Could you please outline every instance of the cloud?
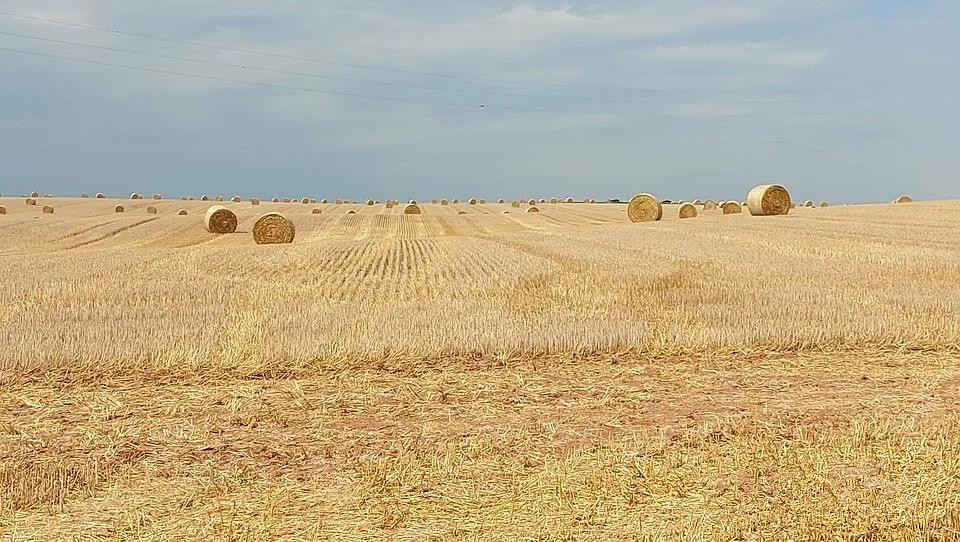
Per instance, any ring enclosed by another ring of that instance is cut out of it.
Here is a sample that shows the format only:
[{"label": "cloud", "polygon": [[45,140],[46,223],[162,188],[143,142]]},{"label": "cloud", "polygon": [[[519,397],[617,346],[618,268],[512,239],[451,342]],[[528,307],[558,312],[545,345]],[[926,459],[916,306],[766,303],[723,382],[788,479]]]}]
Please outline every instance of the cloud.
[{"label": "cloud", "polygon": [[655,47],[640,53],[641,58],[652,61],[678,63],[731,64],[752,66],[777,67],[792,69],[808,68],[822,64],[827,59],[827,52],[822,49],[792,49],[778,43],[762,42],[717,42],[711,43]]}]

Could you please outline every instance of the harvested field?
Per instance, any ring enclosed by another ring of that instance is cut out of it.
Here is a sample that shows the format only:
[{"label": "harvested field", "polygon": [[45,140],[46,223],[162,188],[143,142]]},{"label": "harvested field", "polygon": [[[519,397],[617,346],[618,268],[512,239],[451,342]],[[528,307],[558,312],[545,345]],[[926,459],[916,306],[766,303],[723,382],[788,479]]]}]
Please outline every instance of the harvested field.
[{"label": "harvested field", "polygon": [[[538,213],[516,212],[510,203],[470,204],[419,204],[421,215],[361,204],[327,204],[273,203],[229,208],[237,216],[237,235],[213,235],[203,228],[208,201],[123,199],[126,213],[115,213],[116,199],[44,198],[57,212],[37,220],[42,211],[18,198],[0,198],[0,262],[6,274],[0,292],[0,532],[17,540],[103,539],[354,540],[809,540],[843,532],[855,540],[948,540],[960,533],[960,298],[960,201],[799,208],[784,216],[703,213],[695,220],[679,220],[679,205],[665,205],[662,221],[630,224],[624,204],[543,205]],[[253,225],[265,213],[280,213],[296,226],[293,244],[254,244]]]}]

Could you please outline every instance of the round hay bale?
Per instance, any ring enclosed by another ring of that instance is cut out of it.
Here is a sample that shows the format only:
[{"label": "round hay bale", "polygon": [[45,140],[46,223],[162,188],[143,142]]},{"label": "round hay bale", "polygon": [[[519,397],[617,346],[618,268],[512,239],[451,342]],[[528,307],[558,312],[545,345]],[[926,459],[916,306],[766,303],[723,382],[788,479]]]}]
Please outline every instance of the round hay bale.
[{"label": "round hay bale", "polygon": [[328,200],[326,199],[321,199],[320,203],[324,204],[328,204]]},{"label": "round hay bale", "polygon": [[829,202],[825,201],[822,201],[818,207],[825,208],[830,206]]},{"label": "round hay bale", "polygon": [[89,196],[85,193],[83,193],[79,196],[82,198],[89,198]]},{"label": "round hay bale", "polygon": [[895,204],[900,204],[911,203],[914,201],[913,200],[910,196],[906,195],[901,195],[892,202]]},{"label": "round hay bale", "polygon": [[406,205],[403,209],[403,214],[408,215],[414,214],[418,215],[422,212],[420,207],[416,203],[412,203]]},{"label": "round hay bale", "polygon": [[50,193],[47,193],[43,195],[46,198],[50,198],[54,197],[54,194]]},{"label": "round hay bale", "polygon": [[498,205],[499,204],[504,204],[505,202],[505,200],[501,198],[497,200]]},{"label": "round hay bale", "polygon": [[250,204],[253,206],[259,206],[260,204],[260,200],[256,198],[251,198],[250,200]]},{"label": "round hay bale", "polygon": [[714,201],[712,200],[708,200],[704,202],[703,207],[704,210],[715,210],[718,208],[718,204]]},{"label": "round hay bale", "polygon": [[321,210],[319,208],[316,208],[312,209],[311,213],[316,215],[317,214],[321,214]]},{"label": "round hay bale", "polygon": [[214,205],[207,210],[204,216],[204,226],[208,232],[220,234],[227,234],[236,232],[238,222],[236,214],[224,206],[220,205]]},{"label": "round hay bale", "polygon": [[162,200],[162,195],[158,193],[157,193],[152,196],[153,200]]},{"label": "round hay bale", "polygon": [[96,193],[95,198],[98,199],[104,199],[106,196],[102,193]]},{"label": "round hay bale", "polygon": [[417,201],[412,199],[408,202],[408,204],[417,205]]},{"label": "round hay bale", "polygon": [[221,195],[217,195],[215,198],[216,201],[218,202],[222,202],[224,201],[224,197]]},{"label": "round hay bale", "polygon": [[30,195],[30,197],[35,198],[39,198],[40,196],[41,195],[37,192],[32,192]]},{"label": "round hay bale", "polygon": [[186,201],[188,199],[187,196],[181,196],[180,199],[184,201]]},{"label": "round hay bale", "polygon": [[575,199],[567,197],[569,198],[566,198],[565,203],[574,203],[574,200]]},{"label": "round hay bale", "polygon": [[146,210],[147,214],[151,215],[155,215],[158,213],[158,209],[154,206],[148,206]]},{"label": "round hay bale", "polygon": [[268,213],[261,216],[255,223],[252,230],[254,241],[258,244],[281,244],[292,243],[295,236],[295,228],[293,223],[281,214],[277,213]]},{"label": "round hay bale", "polygon": [[189,201],[193,201],[196,199],[192,196],[190,196],[186,199]]},{"label": "round hay bale", "polygon": [[550,203],[552,204],[556,204],[560,201],[556,198],[551,198]]},{"label": "round hay bale", "polygon": [[536,205],[536,200],[532,199],[531,199],[527,201],[527,204],[531,206]]},{"label": "round hay bale", "polygon": [[455,197],[452,201],[453,204],[459,204],[459,200],[456,198]]},{"label": "round hay bale", "polygon": [[203,195],[200,197],[200,201],[210,201],[210,197],[207,195]]},{"label": "round hay bale", "polygon": [[519,201],[515,200],[511,202],[511,207],[515,208],[519,208],[521,207],[521,203]]},{"label": "round hay bale", "polygon": [[440,202],[441,207],[442,206],[444,206],[448,205],[448,200],[444,199],[443,198]]},{"label": "round hay bale", "polygon": [[692,203],[693,205],[697,205],[698,206],[702,205],[702,201],[698,199],[695,199]]},{"label": "round hay bale", "polygon": [[348,215],[355,215],[356,213],[356,211],[354,210],[349,210],[345,213]]},{"label": "round hay bale", "polygon": [[302,204],[309,204],[310,202],[310,198],[304,197],[300,200],[301,205]]},{"label": "round hay bale", "polygon": [[123,206],[118,204],[114,208],[114,212],[116,213],[120,213],[124,212],[124,208]]},{"label": "round hay bale", "polygon": [[371,206],[372,206],[375,204],[374,200],[370,199],[366,200],[366,205]]},{"label": "round hay bale", "polygon": [[4,206],[0,206],[0,215],[4,215],[7,214],[7,211],[5,207]]},{"label": "round hay bale", "polygon": [[472,198],[468,200],[468,204],[471,205],[475,205],[478,203],[477,199],[473,198]]},{"label": "round hay bale", "polygon": [[592,198],[588,200],[587,201],[587,202],[592,204],[596,203],[596,200]]},{"label": "round hay bale", "polygon": [[463,210],[459,210],[457,214],[460,215],[466,215],[467,213],[467,211]]},{"label": "round hay bale", "polygon": [[742,214],[742,207],[739,203],[732,201],[728,201],[721,204],[720,207],[722,214],[726,215],[733,214]]},{"label": "round hay bale", "polygon": [[37,203],[36,199],[32,198],[27,198],[25,201],[25,205],[29,206],[33,206],[37,205]]},{"label": "round hay bale", "polygon": [[385,208],[388,209],[392,209],[396,204],[392,201],[388,201],[385,205]]},{"label": "round hay bale", "polygon": [[276,203],[280,202],[280,199],[277,197],[273,197],[272,199],[271,197],[271,202]]},{"label": "round hay bale", "polygon": [[543,204],[548,202],[545,200],[547,199],[542,198],[540,200],[539,198],[539,203]]},{"label": "round hay bale", "polygon": [[747,207],[748,205],[746,201],[742,201],[744,202],[740,202],[742,208],[743,207]]},{"label": "round hay bale", "polygon": [[538,213],[541,211],[535,206],[530,206],[532,207],[528,207],[525,211],[527,213]]},{"label": "round hay bale", "polygon": [[187,216],[188,214],[187,210],[183,209],[179,209],[177,213],[178,216]]},{"label": "round hay bale", "polygon": [[134,200],[138,200],[143,199],[142,195],[141,195],[137,193],[132,193],[130,197],[130,199]]},{"label": "round hay bale", "polygon": [[813,201],[809,200],[806,200],[803,205],[803,206],[807,208],[811,208],[815,206],[814,205]]},{"label": "round hay bale", "polygon": [[434,204],[438,204],[438,200],[436,199],[432,199],[431,203]]},{"label": "round hay bale", "polygon": [[239,203],[242,201],[240,197],[241,196],[236,195],[231,198],[231,202],[235,203]]},{"label": "round hay bale", "polygon": [[649,194],[637,194],[630,201],[627,208],[628,219],[635,223],[640,222],[659,221],[662,217],[662,206],[658,199]]},{"label": "round hay bale", "polygon": [[44,205],[42,208],[42,213],[45,214],[53,214],[54,212],[54,207],[50,205]]},{"label": "round hay bale", "polygon": [[343,200],[337,199],[335,202],[336,205],[341,205],[343,204]]},{"label": "round hay bale", "polygon": [[681,205],[679,211],[679,218],[682,219],[693,218],[697,217],[698,213],[697,209],[695,204],[687,203]]},{"label": "round hay bale", "polygon": [[784,215],[788,214],[792,204],[789,193],[786,188],[780,185],[772,184],[767,185],[760,185],[751,190],[747,199],[747,206],[752,216],[771,216]]},{"label": "round hay bale", "polygon": [[479,204],[484,205],[488,204],[486,203],[488,202],[484,199],[480,199],[479,202]]}]

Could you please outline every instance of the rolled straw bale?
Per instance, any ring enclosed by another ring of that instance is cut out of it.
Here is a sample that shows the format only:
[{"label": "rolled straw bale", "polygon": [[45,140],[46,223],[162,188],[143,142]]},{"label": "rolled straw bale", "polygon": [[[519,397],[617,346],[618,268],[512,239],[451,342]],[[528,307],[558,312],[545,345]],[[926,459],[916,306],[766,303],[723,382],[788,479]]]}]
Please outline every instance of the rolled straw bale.
[{"label": "rolled straw bale", "polygon": [[25,201],[25,205],[30,206],[35,206],[37,203],[36,199],[32,198],[27,198]]},{"label": "rolled straw bale", "polygon": [[328,200],[326,199],[321,199],[320,203],[325,204],[329,203],[328,202]]},{"label": "rolled straw bale", "polygon": [[54,212],[54,207],[50,205],[44,205],[42,208],[42,213],[45,214],[53,214]]},{"label": "rolled straw bale", "polygon": [[316,208],[312,209],[312,214],[321,214],[321,210],[319,208]]},{"label": "rolled straw bale", "polygon": [[662,205],[655,197],[649,194],[637,194],[630,201],[627,208],[628,219],[635,223],[640,222],[659,221],[662,217]]},{"label": "rolled straw bale", "polygon": [[155,200],[162,200],[162,195],[158,193],[157,193],[152,196],[152,198]]},{"label": "rolled straw bale", "polygon": [[158,214],[158,209],[154,206],[148,206],[146,210],[147,214],[154,215]]},{"label": "rolled straw bale", "polygon": [[187,216],[188,214],[188,212],[184,209],[180,209],[177,213],[178,216]]},{"label": "rolled straw bale", "polygon": [[892,202],[895,204],[913,203],[913,199],[910,196],[906,195],[901,195],[901,196],[897,198]]},{"label": "rolled straw bale", "polygon": [[272,199],[271,197],[271,202],[276,203],[280,202],[280,199],[277,197],[273,197]]},{"label": "rolled straw bale", "polygon": [[813,201],[809,200],[806,200],[803,205],[803,206],[807,208],[811,208],[815,206],[814,205]]},{"label": "rolled straw bale", "polygon": [[498,204],[504,204],[505,202],[506,201],[502,198],[499,198],[497,201]]},{"label": "rolled straw bale", "polygon": [[459,204],[459,202],[458,198],[454,198],[452,201],[453,204]]},{"label": "rolled straw bale", "polygon": [[236,214],[224,206],[220,205],[214,205],[207,210],[204,216],[204,226],[208,232],[220,234],[227,234],[236,232],[238,222]]},{"label": "rolled straw bale", "polygon": [[114,208],[114,212],[116,213],[120,213],[124,212],[124,208],[123,206],[118,204]]},{"label": "rolled straw bale", "polygon": [[698,199],[695,199],[692,203],[693,205],[697,205],[698,206],[702,205],[702,201]]},{"label": "rolled straw bale", "polygon": [[421,214],[421,208],[416,204],[407,204],[403,209],[403,214],[407,215],[412,214],[417,214],[417,215]]},{"label": "rolled straw bale", "polygon": [[5,207],[4,206],[0,206],[0,215],[4,215],[7,214],[7,211]]},{"label": "rolled straw bale", "polygon": [[310,198],[304,197],[300,200],[301,205],[302,204],[309,204],[310,202]]},{"label": "rolled straw bale", "polygon": [[217,195],[215,198],[216,201],[218,202],[222,202],[224,201],[224,197],[221,195]]},{"label": "rolled straw bale", "polygon": [[704,210],[715,210],[718,208],[718,204],[714,201],[712,200],[708,200],[704,202],[703,207]]},{"label": "rolled straw bale", "polygon": [[54,194],[50,193],[47,193],[43,195],[46,198],[50,198],[54,197]]},{"label": "rolled straw bale", "polygon": [[190,196],[186,199],[189,201],[193,201],[196,199],[192,196]]},{"label": "rolled straw bale", "polygon": [[542,204],[547,203],[546,199],[542,198],[540,198],[538,202]]},{"label": "rolled straw bale", "polygon": [[511,202],[511,207],[515,208],[519,208],[521,207],[521,203],[519,201],[515,200]]},{"label": "rolled straw bale", "polygon": [[530,213],[538,213],[541,211],[535,206],[531,206],[526,209],[525,212]]},{"label": "rolled straw bale", "polygon": [[210,201],[210,197],[207,195],[203,195],[200,197],[200,201]]},{"label": "rolled straw bale", "polygon": [[510,214],[510,211],[506,210],[502,211],[502,214]]},{"label": "rolled straw bale", "polygon": [[386,201],[385,208],[388,209],[392,209],[396,204],[392,201],[388,201],[387,203]]},{"label": "rolled straw bale", "polygon": [[104,199],[106,196],[102,193],[96,193],[95,198],[98,199]]},{"label": "rolled straw bale", "polygon": [[431,203],[434,204],[438,204],[438,200],[436,199],[432,199]]},{"label": "rolled straw bale", "polygon": [[374,200],[370,199],[366,200],[366,205],[371,206],[372,206],[375,204]]},{"label": "rolled straw bale", "polygon": [[742,213],[742,206],[738,202],[732,201],[727,201],[720,205],[721,210],[724,215],[734,214],[738,214]]},{"label": "rolled straw bale", "polygon": [[532,206],[537,204],[536,200],[532,199],[531,199],[527,201],[527,204]]},{"label": "rolled straw bale", "polygon": [[180,199],[184,201],[186,201],[188,199],[187,196],[181,196]]},{"label": "rolled straw bale", "polygon": [[792,204],[789,193],[786,188],[780,185],[773,184],[757,186],[749,192],[747,200],[747,205],[751,215],[756,216],[769,216],[784,215],[788,214]]},{"label": "rolled straw bale", "polygon": [[267,213],[258,218],[253,227],[253,236],[256,244],[279,244],[292,243],[295,236],[295,228],[293,223],[281,214],[277,213]]},{"label": "rolled straw bale", "polygon": [[89,198],[89,196],[85,193],[83,193],[79,196],[82,198]]},{"label": "rolled straw bale", "polygon": [[590,198],[592,199],[587,200],[587,202],[592,204],[597,202],[594,200],[596,199]]},{"label": "rolled straw bale", "polygon": [[130,197],[130,199],[134,200],[138,200],[143,199],[142,195],[141,195],[137,193],[132,193]]},{"label": "rolled straw bale", "polygon": [[411,199],[408,203],[408,204],[417,205],[417,201]]},{"label": "rolled straw bale", "polygon": [[256,198],[251,198],[250,200],[250,204],[253,206],[259,206],[260,204],[260,200]]},{"label": "rolled straw bale", "polygon": [[231,202],[236,203],[240,203],[242,200],[240,196],[236,195],[231,198]]},{"label": "rolled straw bale", "polygon": [[355,215],[356,213],[356,211],[354,210],[349,210],[345,213],[348,215]]},{"label": "rolled straw bale", "polygon": [[550,203],[553,204],[557,204],[559,200],[556,198],[551,198]]},{"label": "rolled straw bale", "polygon": [[488,202],[484,199],[480,199],[479,202],[482,205],[486,205],[487,203]]},{"label": "rolled straw bale", "polygon": [[473,198],[472,198],[468,200],[468,204],[471,205],[475,205],[478,203],[477,199]]},{"label": "rolled straw bale", "polygon": [[822,208],[825,208],[830,206],[829,202],[825,201],[822,201],[819,206]]},{"label": "rolled straw bale", "polygon": [[444,199],[440,200],[440,206],[444,206],[448,205],[448,200]]},{"label": "rolled straw bale", "polygon": [[30,197],[35,198],[39,198],[40,196],[41,195],[37,192],[35,191],[30,194]]},{"label": "rolled straw bale", "polygon": [[679,211],[679,218],[684,219],[689,218],[693,218],[697,217],[698,213],[696,205],[690,203],[686,203],[681,205]]},{"label": "rolled straw bale", "polygon": [[574,200],[575,199],[567,197],[569,198],[566,198],[565,203],[574,203]]},{"label": "rolled straw bale", "polygon": [[283,198],[282,201],[284,203],[289,203],[291,202],[290,198]]},{"label": "rolled straw bale", "polygon": [[343,200],[337,199],[335,202],[336,205],[341,205],[343,204]]},{"label": "rolled straw bale", "polygon": [[457,214],[460,215],[466,215],[467,213],[467,211],[463,210],[459,210]]}]

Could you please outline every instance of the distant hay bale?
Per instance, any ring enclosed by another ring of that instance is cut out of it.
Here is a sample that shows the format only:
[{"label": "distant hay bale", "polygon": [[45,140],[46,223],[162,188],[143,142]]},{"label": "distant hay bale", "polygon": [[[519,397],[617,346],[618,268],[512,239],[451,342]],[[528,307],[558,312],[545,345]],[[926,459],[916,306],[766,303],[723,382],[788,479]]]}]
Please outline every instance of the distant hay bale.
[{"label": "distant hay bale", "polygon": [[30,197],[35,198],[39,198],[40,196],[41,195],[37,192],[35,191],[30,194]]},{"label": "distant hay bale", "polygon": [[751,190],[747,199],[747,206],[752,216],[771,216],[784,215],[788,214],[792,204],[789,193],[786,188],[780,185],[772,184],[767,185],[760,185]]},{"label": "distant hay bale", "polygon": [[698,199],[696,199],[691,203],[694,205],[698,206],[702,205],[702,201]]},{"label": "distant hay bale", "polygon": [[114,208],[114,212],[116,213],[120,213],[124,212],[124,208],[123,206],[118,204]]},{"label": "distant hay bale", "polygon": [[506,201],[502,198],[499,198],[497,201],[498,204],[504,204],[505,202]]},{"label": "distant hay bale", "polygon": [[913,200],[910,196],[906,195],[901,195],[901,196],[897,198],[892,202],[895,204],[900,204],[911,203],[914,201]]},{"label": "distant hay bale", "polygon": [[515,208],[519,208],[521,207],[521,203],[519,201],[515,200],[511,202],[511,207]]},{"label": "distant hay bale", "polygon": [[388,201],[385,205],[386,209],[392,209],[396,204],[392,201]]},{"label": "distant hay bale", "polygon": [[457,214],[460,215],[466,215],[467,213],[467,211],[463,210],[459,210]]},{"label": "distant hay bale", "polygon": [[448,205],[448,200],[444,199],[443,198],[440,202],[441,207],[442,206],[444,206]]},{"label": "distant hay bale", "polygon": [[547,203],[546,199],[542,198],[541,198],[537,201],[542,204]]},{"label": "distant hay bale", "polygon": [[50,193],[47,193],[43,195],[46,198],[50,198],[54,197],[54,194]]},{"label": "distant hay bale", "polygon": [[79,196],[82,198],[89,198],[89,196],[85,193],[83,193]]},{"label": "distant hay bale", "polygon": [[682,219],[693,218],[697,217],[698,213],[696,205],[690,203],[686,203],[681,205],[679,211],[679,218]]},{"label": "distant hay bale", "polygon": [[310,212],[313,214],[321,214],[321,210],[319,208],[315,208]]},{"label": "distant hay bale", "polygon": [[742,214],[742,206],[738,202],[732,201],[728,201],[721,203],[720,207],[722,214],[726,215],[733,214]]},{"label": "distant hay bale", "polygon": [[33,206],[37,205],[37,203],[36,199],[32,198],[26,198],[25,201],[25,205],[29,206]]},{"label": "distant hay bale", "polygon": [[236,232],[238,222],[236,214],[224,206],[220,205],[214,205],[207,210],[204,216],[204,226],[208,232],[220,234],[227,234]]},{"label": "distant hay bale", "polygon": [[472,198],[468,200],[468,204],[471,205],[475,205],[478,203],[477,199],[473,198]]},{"label": "distant hay bale", "polygon": [[813,201],[809,200],[806,200],[803,205],[803,206],[807,208],[811,208],[815,206],[814,205]]},{"label": "distant hay bale", "polygon": [[417,201],[412,199],[408,202],[408,204],[417,205]]},{"label": "distant hay bale", "polygon": [[96,193],[95,198],[98,199],[104,199],[106,196],[102,193]]},{"label": "distant hay bale", "polygon": [[42,213],[45,214],[53,214],[54,212],[54,207],[50,205],[44,205],[42,208]]},{"label": "distant hay bale", "polygon": [[185,201],[189,198],[186,196],[181,196],[180,199],[184,201]]},{"label": "distant hay bale", "polygon": [[321,199],[320,203],[324,204],[328,204],[328,200],[326,199]]},{"label": "distant hay bale", "polygon": [[818,207],[825,208],[830,206],[829,202],[825,201],[822,201]]},{"label": "distant hay bale", "polygon": [[355,215],[356,213],[356,211],[354,210],[349,210],[345,213],[348,215]]},{"label": "distant hay bale", "polygon": [[658,199],[649,194],[637,194],[630,201],[627,208],[628,219],[635,223],[640,222],[659,221],[662,217],[662,206]]},{"label": "distant hay bale", "polygon": [[715,210],[718,208],[718,204],[714,201],[712,200],[708,200],[704,202],[703,207],[704,210]]},{"label": "distant hay bale", "polygon": [[4,206],[0,206],[0,215],[4,215],[7,214],[7,211],[5,207]]},{"label": "distant hay bale", "polygon": [[541,211],[535,206],[530,206],[524,211],[527,213],[538,213]]},{"label": "distant hay bale", "polygon": [[251,198],[250,200],[250,204],[253,206],[259,206],[260,204],[260,200],[256,198]]},{"label": "distant hay bale", "polygon": [[158,214],[158,209],[154,206],[148,206],[146,210],[147,214],[154,215]]},{"label": "distant hay bale", "polygon": [[254,241],[259,245],[266,244],[281,244],[292,243],[295,236],[295,228],[293,223],[281,214],[277,213],[268,213],[261,216],[255,223],[252,229]]},{"label": "distant hay bale", "polygon": [[289,198],[283,198],[282,202],[285,203],[290,203],[291,201],[291,199]]},{"label": "distant hay bale", "polygon": [[336,205],[341,205],[343,204],[343,200],[337,199],[335,202]]},{"label": "distant hay bale", "polygon": [[488,202],[484,199],[480,199],[479,202],[479,204],[484,205],[488,204],[486,203]]},{"label": "distant hay bale", "polygon": [[158,193],[157,193],[152,196],[153,200],[162,200],[162,195]]},{"label": "distant hay bale", "polygon": [[432,199],[431,203],[433,204],[437,204],[438,202],[438,200],[436,199]]},{"label": "distant hay bale", "polygon": [[309,204],[310,202],[310,198],[304,197],[300,200],[301,205],[302,204]]},{"label": "distant hay bale", "polygon": [[192,196],[190,196],[186,199],[189,201],[193,201],[196,199]]},{"label": "distant hay bale", "polygon": [[137,193],[132,193],[130,197],[131,200],[138,200],[143,199],[142,195],[141,195]]},{"label": "distant hay bale", "polygon": [[459,204],[459,200],[456,198],[455,197],[452,201],[453,204]]},{"label": "distant hay bale", "polygon": [[412,203],[406,205],[403,209],[403,214],[407,215],[414,214],[418,215],[421,214],[421,209],[416,203]]},{"label": "distant hay bale", "polygon": [[222,202],[224,201],[224,197],[221,195],[217,195],[215,198],[216,201],[218,202]]},{"label": "distant hay bale", "polygon": [[280,199],[277,197],[273,197],[272,199],[271,197],[271,202],[276,203],[280,202]]},{"label": "distant hay bale", "polygon": [[240,196],[236,195],[231,198],[231,202],[236,203],[240,203],[242,200]]},{"label": "distant hay bale", "polygon": [[527,204],[531,206],[536,205],[536,200],[532,199],[531,199],[527,201]]},{"label": "distant hay bale", "polygon": [[552,204],[556,204],[560,201],[556,198],[551,198],[550,203]]},{"label": "distant hay bale", "polygon": [[370,199],[366,200],[366,205],[371,206],[372,206],[375,204],[374,200]]},{"label": "distant hay bale", "polygon": [[207,195],[203,195],[200,197],[200,201],[210,201],[210,197]]},{"label": "distant hay bale", "polygon": [[574,200],[575,199],[567,197],[569,198],[566,198],[565,203],[574,203]]},{"label": "distant hay bale", "polygon": [[592,204],[597,202],[594,200],[596,199],[590,198],[592,199],[588,199],[587,202]]},{"label": "distant hay bale", "polygon": [[187,210],[183,209],[179,209],[177,213],[178,216],[187,216],[188,214]]}]

